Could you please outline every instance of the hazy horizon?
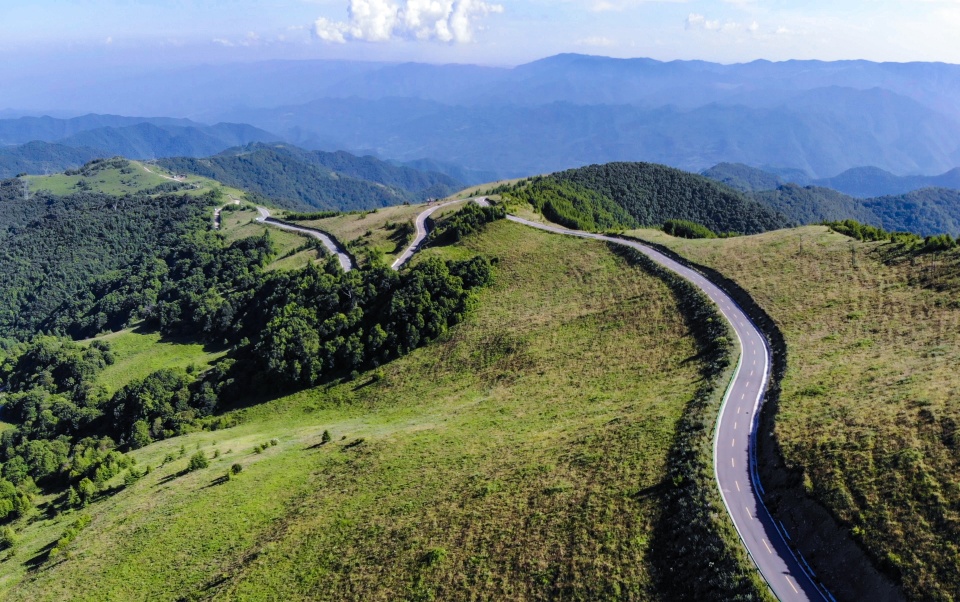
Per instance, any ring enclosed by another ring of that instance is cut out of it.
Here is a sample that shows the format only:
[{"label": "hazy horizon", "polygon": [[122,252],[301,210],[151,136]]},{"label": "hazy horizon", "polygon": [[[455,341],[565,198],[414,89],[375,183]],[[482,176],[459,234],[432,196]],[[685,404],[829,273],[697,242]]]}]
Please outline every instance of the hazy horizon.
[{"label": "hazy horizon", "polygon": [[111,71],[272,60],[344,60],[472,64],[510,67],[565,52],[624,58],[647,57],[662,61],[702,60],[727,64],[766,60],[865,60],[879,62],[960,62],[960,46],[954,43],[954,33],[960,26],[960,3],[945,1],[880,0],[842,3],[750,0],[692,0],[688,2],[658,2],[627,0],[505,1],[457,0],[285,0],[268,4],[258,0],[221,1],[93,0],[65,5],[54,0],[43,0],[5,8],[0,27],[0,51],[6,59],[0,67],[2,75]]}]

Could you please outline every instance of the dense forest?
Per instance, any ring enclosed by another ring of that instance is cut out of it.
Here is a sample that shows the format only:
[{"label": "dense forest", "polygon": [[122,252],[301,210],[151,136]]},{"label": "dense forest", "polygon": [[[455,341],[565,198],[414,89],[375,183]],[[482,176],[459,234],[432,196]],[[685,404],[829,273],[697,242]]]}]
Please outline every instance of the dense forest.
[{"label": "dense forest", "polygon": [[775,190],[786,182],[778,175],[742,164],[725,162],[700,172],[703,176],[724,184],[742,192],[749,192]]},{"label": "dense forest", "polygon": [[794,184],[783,184],[772,190],[756,191],[750,194],[754,199],[786,216],[797,224],[807,224],[846,219],[855,219],[863,221],[876,221],[875,214],[856,199],[830,189],[810,186],[804,188]]},{"label": "dense forest", "polygon": [[0,190],[4,190],[0,215],[0,287],[4,299],[0,306],[0,338],[22,337],[31,335],[66,301],[87,295],[95,278],[136,261],[145,254],[157,252],[175,245],[181,236],[189,230],[206,227],[209,209],[216,200],[212,195],[197,198],[184,195],[167,195],[156,197],[141,195],[118,197],[99,194],[83,193],[60,197],[41,192],[25,200],[17,184],[8,182]]},{"label": "dense forest", "polygon": [[421,170],[403,166],[396,166],[371,156],[358,156],[342,151],[333,152],[307,151],[287,145],[270,147],[291,157],[329,169],[338,174],[384,185],[413,193],[418,201],[430,198],[443,198],[463,188],[464,184],[453,178],[441,173]]},{"label": "dense forest", "polygon": [[483,206],[473,203],[469,203],[452,215],[439,221],[429,219],[429,234],[426,243],[435,245],[450,244],[458,242],[468,235],[481,231],[486,224],[506,218],[506,209],[503,205]]},{"label": "dense forest", "polygon": [[[297,210],[313,209],[346,211],[387,206],[445,196],[456,189],[457,183],[442,174],[418,172],[409,168],[396,167],[371,158],[358,158],[346,153],[329,154],[308,152],[294,147],[262,145],[257,144],[204,159],[178,158],[159,160],[160,165],[175,172],[200,175],[265,196],[285,208]],[[326,163],[337,166],[345,171],[332,170]]]},{"label": "dense forest", "polygon": [[700,224],[713,232],[734,233],[757,233],[790,225],[789,220],[779,213],[727,187],[700,176],[660,165],[644,163],[612,163],[575,169],[522,181],[518,185],[502,187],[496,191],[518,200],[530,203],[550,219],[569,227],[592,230],[629,228],[639,225],[659,227],[668,220],[684,220]]},{"label": "dense forest", "polygon": [[[335,380],[356,378],[359,370],[376,367],[435,339],[463,318],[472,303],[472,291],[491,282],[492,265],[485,257],[446,262],[433,258],[399,273],[380,265],[344,273],[335,259],[293,271],[264,272],[275,251],[269,233],[227,244],[223,236],[209,228],[208,203],[185,196],[161,199],[170,212],[151,211],[150,199],[76,194],[68,198],[34,197],[51,214],[24,230],[48,244],[19,244],[6,249],[9,264],[42,265],[49,251],[76,242],[45,221],[62,222],[61,205],[81,219],[77,232],[112,252],[95,261],[93,251],[75,254],[64,265],[56,307],[38,293],[52,285],[49,277],[31,280],[18,272],[19,279],[37,289],[33,295],[3,295],[2,316],[27,316],[8,325],[7,333],[18,337],[0,348],[0,391],[4,391],[3,419],[14,426],[0,434],[0,522],[30,510],[37,492],[61,492],[51,510],[84,506],[97,497],[111,494],[106,483],[121,473],[128,484],[149,468],[136,467],[122,451],[201,428],[220,426],[216,413],[228,403],[260,393],[272,395]],[[36,329],[82,338],[135,323],[172,335],[184,335],[226,346],[229,353],[209,371],[163,369],[111,393],[97,384],[97,373],[114,361],[108,344],[96,341],[87,346],[50,335],[31,336]],[[129,249],[113,239],[93,236],[97,229],[131,239]],[[0,290],[14,290],[8,281],[1,281]],[[179,217],[184,219],[178,228],[168,224]],[[140,224],[135,237],[129,221]],[[136,259],[121,263],[115,255]]]},{"label": "dense forest", "polygon": [[595,165],[553,174],[550,178],[575,184],[613,200],[643,225],[660,225],[668,219],[684,219],[703,225],[715,232],[757,233],[790,225],[789,220],[780,214],[737,192],[701,176],[660,165],[645,163],[612,163],[604,165]]},{"label": "dense forest", "polygon": [[915,232],[924,235],[935,235],[941,233],[948,233],[955,236],[960,236],[960,191],[940,188],[927,188],[897,196],[890,196],[863,200],[864,206],[876,214],[880,225],[889,230],[901,230]]},{"label": "dense forest", "polygon": [[604,195],[572,182],[561,182],[552,177],[538,177],[505,189],[510,197],[519,201],[528,203],[549,219],[568,228],[583,230],[603,230],[636,227],[639,223],[628,211]]}]

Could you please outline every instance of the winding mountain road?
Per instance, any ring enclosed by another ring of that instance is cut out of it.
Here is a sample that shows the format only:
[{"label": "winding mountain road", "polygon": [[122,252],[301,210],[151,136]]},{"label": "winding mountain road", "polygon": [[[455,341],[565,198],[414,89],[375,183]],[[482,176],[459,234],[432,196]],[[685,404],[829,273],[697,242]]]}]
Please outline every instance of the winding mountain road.
[{"label": "winding mountain road", "polygon": [[[756,468],[756,441],[761,405],[770,378],[771,352],[760,330],[730,296],[700,273],[639,242],[540,223],[509,215],[510,221],[552,233],[609,242],[636,249],[658,264],[676,273],[696,286],[714,302],[737,336],[740,352],[736,369],[723,400],[715,430],[714,445],[714,473],[724,504],[743,543],[759,571],[776,597],[783,602],[830,601],[834,598],[816,580],[811,569],[789,543],[789,536],[768,511],[762,500],[762,488]],[[426,220],[438,210],[461,200],[432,205],[416,217],[417,236],[391,267],[397,271],[414,256],[428,235]],[[330,237],[319,231],[294,226],[273,220],[265,208],[259,207],[260,221],[281,228],[315,236],[333,253],[337,254],[345,271],[353,268],[352,260],[340,250]],[[490,205],[484,196],[473,200],[482,206]]]},{"label": "winding mountain road", "polygon": [[418,215],[415,221],[416,231],[416,236],[407,248],[395,261],[391,266],[393,270],[398,270],[409,261],[419,249],[429,233],[426,227],[426,221],[433,213],[442,208],[457,203],[462,202],[462,200],[455,200],[431,206],[429,208]]},{"label": "winding mountain road", "polygon": [[746,549],[776,597],[783,602],[820,601],[832,600],[832,596],[816,584],[808,565],[788,544],[789,536],[773,518],[762,502],[762,489],[756,469],[755,452],[760,410],[770,374],[771,356],[766,340],[759,329],[729,296],[704,276],[657,251],[638,242],[548,225],[508,215],[510,221],[554,233],[609,242],[636,249],[660,265],[676,273],[702,290],[718,307],[735,332],[740,344],[741,352],[735,373],[724,398],[715,431],[714,448],[714,471],[723,501]]},{"label": "winding mountain road", "polygon": [[299,233],[318,239],[330,253],[336,255],[341,266],[344,271],[348,272],[355,268],[353,260],[342,248],[340,248],[330,235],[319,230],[304,227],[296,226],[272,218],[269,210],[263,207],[256,207],[260,215],[256,221],[281,229]]}]

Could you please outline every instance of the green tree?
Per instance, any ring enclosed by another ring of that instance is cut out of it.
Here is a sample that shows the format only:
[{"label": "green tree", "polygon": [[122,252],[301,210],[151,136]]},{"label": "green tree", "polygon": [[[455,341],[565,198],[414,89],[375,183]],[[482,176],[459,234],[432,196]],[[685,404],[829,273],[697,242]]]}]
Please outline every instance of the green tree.
[{"label": "green tree", "polygon": [[79,495],[81,506],[85,506],[93,501],[97,494],[97,490],[96,486],[92,480],[85,477],[79,483],[77,487],[77,491]]},{"label": "green tree", "polygon": [[203,451],[198,451],[191,457],[186,471],[191,472],[209,467],[209,461]]}]

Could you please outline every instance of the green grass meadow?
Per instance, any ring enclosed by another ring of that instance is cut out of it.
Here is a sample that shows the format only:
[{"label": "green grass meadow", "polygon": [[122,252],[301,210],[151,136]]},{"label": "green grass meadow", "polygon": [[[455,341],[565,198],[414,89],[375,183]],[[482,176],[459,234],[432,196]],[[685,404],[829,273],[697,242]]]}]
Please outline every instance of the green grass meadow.
[{"label": "green grass meadow", "polygon": [[[239,426],[163,441],[133,452],[139,466],[154,469],[131,486],[82,510],[93,520],[58,560],[42,561],[44,551],[75,517],[34,518],[11,556],[0,564],[0,597],[7,600],[438,600],[657,599],[651,587],[649,541],[660,503],[657,493],[677,421],[698,385],[697,353],[668,288],[659,280],[627,264],[601,244],[545,234],[500,221],[456,247],[429,250],[435,255],[481,253],[498,259],[495,284],[481,292],[470,317],[437,342],[355,380],[268,400],[231,412]],[[200,449],[212,460],[209,468],[181,475],[190,455]],[[115,384],[142,367],[120,361],[110,378]],[[198,363],[212,357],[196,349],[184,353]],[[235,478],[224,478],[234,462],[244,467]],[[133,338],[122,343],[136,356]],[[273,438],[278,444],[254,451]],[[321,445],[325,429],[333,440]]]}]

